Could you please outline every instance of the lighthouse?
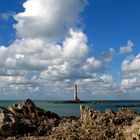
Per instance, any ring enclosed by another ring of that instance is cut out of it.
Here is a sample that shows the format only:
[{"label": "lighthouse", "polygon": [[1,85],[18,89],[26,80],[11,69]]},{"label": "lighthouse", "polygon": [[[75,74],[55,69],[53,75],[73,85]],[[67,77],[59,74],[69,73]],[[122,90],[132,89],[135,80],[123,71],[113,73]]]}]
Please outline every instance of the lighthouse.
[{"label": "lighthouse", "polygon": [[78,97],[77,93],[78,95],[78,85],[76,83],[74,86],[74,99],[73,100],[77,102],[78,101],[79,101]]}]

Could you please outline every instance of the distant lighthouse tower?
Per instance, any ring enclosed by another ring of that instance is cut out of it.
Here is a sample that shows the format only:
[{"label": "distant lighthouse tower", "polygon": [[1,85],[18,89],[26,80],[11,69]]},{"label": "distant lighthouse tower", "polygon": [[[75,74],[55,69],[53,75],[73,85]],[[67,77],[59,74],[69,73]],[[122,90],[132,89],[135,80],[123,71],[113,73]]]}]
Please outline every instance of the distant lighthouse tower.
[{"label": "distant lighthouse tower", "polygon": [[78,101],[79,101],[78,97],[77,93],[78,95],[78,85],[76,83],[74,86],[74,99],[73,100],[77,102]]}]

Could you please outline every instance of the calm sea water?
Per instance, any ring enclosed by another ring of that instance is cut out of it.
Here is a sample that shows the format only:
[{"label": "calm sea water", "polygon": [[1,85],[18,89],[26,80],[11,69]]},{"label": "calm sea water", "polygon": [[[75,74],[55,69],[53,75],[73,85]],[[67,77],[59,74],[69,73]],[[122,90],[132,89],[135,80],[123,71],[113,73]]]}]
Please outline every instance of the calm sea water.
[{"label": "calm sea water", "polygon": [[[53,101],[34,101],[35,105],[46,110],[52,111],[56,113],[61,116],[79,116],[80,112],[79,113],[79,108],[80,104],[64,103],[61,102],[57,103]],[[104,101],[108,104],[104,104],[96,105],[95,102],[89,103],[84,103],[84,104],[89,106],[91,108],[100,109],[98,110],[103,111],[108,108],[109,108],[113,111],[117,111],[118,109],[118,107],[108,107],[108,105],[117,104],[121,105],[122,104],[140,104],[140,101]],[[11,105],[22,102],[23,101],[13,100],[12,101],[6,100],[1,100],[0,102],[0,106],[2,106],[6,108]],[[140,113],[140,107],[129,107],[129,109],[131,109],[139,113]]]}]

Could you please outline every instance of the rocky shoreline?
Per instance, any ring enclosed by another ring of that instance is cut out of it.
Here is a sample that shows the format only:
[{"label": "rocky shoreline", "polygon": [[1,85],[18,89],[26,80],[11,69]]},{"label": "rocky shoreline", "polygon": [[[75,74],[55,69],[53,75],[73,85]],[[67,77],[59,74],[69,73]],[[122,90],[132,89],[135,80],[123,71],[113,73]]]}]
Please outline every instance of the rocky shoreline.
[{"label": "rocky shoreline", "polygon": [[103,112],[98,111],[100,110],[91,109],[87,106],[83,105],[80,106],[80,116],[78,117],[73,116],[69,117],[61,117],[54,113],[49,111],[46,111],[40,108],[36,107],[34,103],[29,99],[20,104],[16,104],[12,106],[8,107],[8,109],[0,107],[0,140],[57,140],[140,140],[140,115],[134,111],[124,108],[120,108],[117,112],[113,112],[108,109]]}]

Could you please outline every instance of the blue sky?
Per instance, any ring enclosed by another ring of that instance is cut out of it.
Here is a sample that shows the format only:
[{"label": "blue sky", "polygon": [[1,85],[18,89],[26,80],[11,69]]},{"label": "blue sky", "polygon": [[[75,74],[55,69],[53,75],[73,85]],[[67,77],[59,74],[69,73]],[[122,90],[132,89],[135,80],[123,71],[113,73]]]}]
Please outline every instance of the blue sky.
[{"label": "blue sky", "polygon": [[[127,40],[132,40],[132,43],[133,41],[135,46],[134,48],[134,52],[132,53],[136,54],[140,51],[139,46],[140,42],[139,38],[140,32],[140,27],[139,29],[140,23],[140,8],[139,10],[140,1],[138,0],[133,0],[135,1],[129,0],[114,0],[116,1],[108,0],[102,0],[94,1],[95,0],[91,1],[89,6],[86,8],[86,12],[85,14],[87,15],[86,22],[86,32],[88,35],[89,41],[94,45],[95,53],[95,54],[99,54],[103,51],[107,51],[108,49],[113,47],[115,50],[119,51],[120,46],[125,46]],[[120,59],[119,62],[120,64]]]},{"label": "blue sky", "polygon": [[[12,25],[13,25],[14,22],[15,24],[15,20],[11,17],[10,16],[8,21],[3,19],[4,18],[0,18],[0,22],[1,26],[0,30],[1,34],[0,37],[1,35],[0,43],[1,45],[5,45],[8,46],[15,38],[15,30],[14,30]],[[24,10],[22,6],[22,2],[24,1],[13,0],[15,1],[1,0],[0,13],[3,14],[8,13],[12,13],[12,12],[16,13],[20,11],[23,11]]]},{"label": "blue sky", "polygon": [[[140,8],[139,10],[140,0],[90,0],[87,5],[87,1],[79,0],[67,2],[62,0],[58,4],[56,0],[51,1],[49,0],[30,0],[32,1],[18,0],[11,1],[5,0],[0,0],[0,42],[1,50],[0,57],[3,62],[0,62],[0,67],[1,77],[4,82],[1,86],[1,98],[6,99],[12,95],[14,100],[16,98],[20,99],[29,97],[32,98],[41,98],[41,96],[51,99],[59,98],[62,99],[68,99],[73,98],[71,94],[74,83],[78,83],[81,98],[92,99],[135,99],[140,98],[139,92],[140,90],[140,67],[139,48],[140,42],[139,38],[140,34]],[[87,91],[84,89],[84,85],[88,85]],[[6,90],[7,86],[11,87]],[[63,90],[65,87],[65,93]],[[10,82],[5,82],[7,80]]]}]

